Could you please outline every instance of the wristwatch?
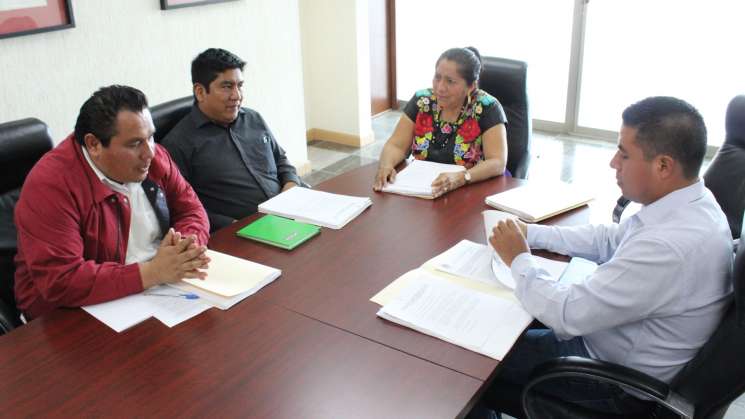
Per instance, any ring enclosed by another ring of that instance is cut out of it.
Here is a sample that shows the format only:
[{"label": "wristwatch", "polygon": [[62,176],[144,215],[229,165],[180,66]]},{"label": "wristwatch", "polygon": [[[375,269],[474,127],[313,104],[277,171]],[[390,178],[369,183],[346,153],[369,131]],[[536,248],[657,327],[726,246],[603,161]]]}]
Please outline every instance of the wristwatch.
[{"label": "wristwatch", "polygon": [[470,172],[467,170],[465,170],[464,179],[466,184],[470,183],[472,178]]}]

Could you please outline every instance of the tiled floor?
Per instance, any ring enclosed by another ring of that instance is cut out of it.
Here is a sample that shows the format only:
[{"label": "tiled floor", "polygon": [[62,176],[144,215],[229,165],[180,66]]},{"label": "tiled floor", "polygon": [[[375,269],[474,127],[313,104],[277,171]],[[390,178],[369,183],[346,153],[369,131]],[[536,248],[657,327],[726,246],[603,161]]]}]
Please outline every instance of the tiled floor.
[{"label": "tiled floor", "polygon": [[[528,177],[532,179],[554,179],[559,178],[564,181],[588,187],[598,192],[597,201],[611,202],[621,194],[616,184],[614,171],[609,167],[609,162],[616,150],[616,145],[612,143],[539,132],[534,132],[531,148],[532,157]],[[313,141],[308,144],[308,153],[313,171],[302,179],[311,185],[315,185],[352,169],[377,161],[383,146],[393,130],[402,113],[394,111],[389,111],[372,119],[375,141],[371,144],[361,148],[347,146],[321,141]],[[745,396],[741,396],[730,407],[724,419],[745,419]],[[707,160],[702,171],[709,165]]]}]

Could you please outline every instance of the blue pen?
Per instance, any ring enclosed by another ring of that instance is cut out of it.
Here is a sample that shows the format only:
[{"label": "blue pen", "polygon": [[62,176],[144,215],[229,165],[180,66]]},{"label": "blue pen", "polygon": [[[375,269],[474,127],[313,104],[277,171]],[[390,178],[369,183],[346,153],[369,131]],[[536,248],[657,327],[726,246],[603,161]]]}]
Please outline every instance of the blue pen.
[{"label": "blue pen", "polygon": [[191,300],[197,299],[201,298],[199,296],[193,293],[171,294],[148,293],[147,293],[144,293],[144,295],[151,296],[172,297],[179,298],[183,298]]}]

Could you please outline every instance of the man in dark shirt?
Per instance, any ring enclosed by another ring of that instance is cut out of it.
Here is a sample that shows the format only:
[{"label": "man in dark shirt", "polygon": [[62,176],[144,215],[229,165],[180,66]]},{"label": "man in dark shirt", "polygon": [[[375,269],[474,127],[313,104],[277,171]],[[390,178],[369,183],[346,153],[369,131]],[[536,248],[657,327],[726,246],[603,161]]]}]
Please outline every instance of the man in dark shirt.
[{"label": "man in dark shirt", "polygon": [[191,72],[195,102],[190,113],[175,126],[164,139],[162,144],[170,153],[180,169],[182,174],[194,188],[207,211],[212,232],[256,211],[259,204],[285,190],[300,184],[300,179],[263,119],[257,111],[240,107],[243,97],[242,89],[244,81],[242,73],[245,62],[227,50],[211,48],[198,55],[192,62]]}]

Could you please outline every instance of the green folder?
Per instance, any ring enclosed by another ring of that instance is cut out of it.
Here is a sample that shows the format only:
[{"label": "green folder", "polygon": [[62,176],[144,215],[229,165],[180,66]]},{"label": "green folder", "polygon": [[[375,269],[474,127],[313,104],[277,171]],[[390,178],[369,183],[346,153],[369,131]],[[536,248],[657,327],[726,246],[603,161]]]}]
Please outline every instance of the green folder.
[{"label": "green folder", "polygon": [[284,249],[291,250],[311,238],[320,233],[320,227],[310,224],[302,223],[286,218],[273,215],[266,215],[261,218],[242,228],[236,234],[241,237],[257,241],[279,247]]}]

